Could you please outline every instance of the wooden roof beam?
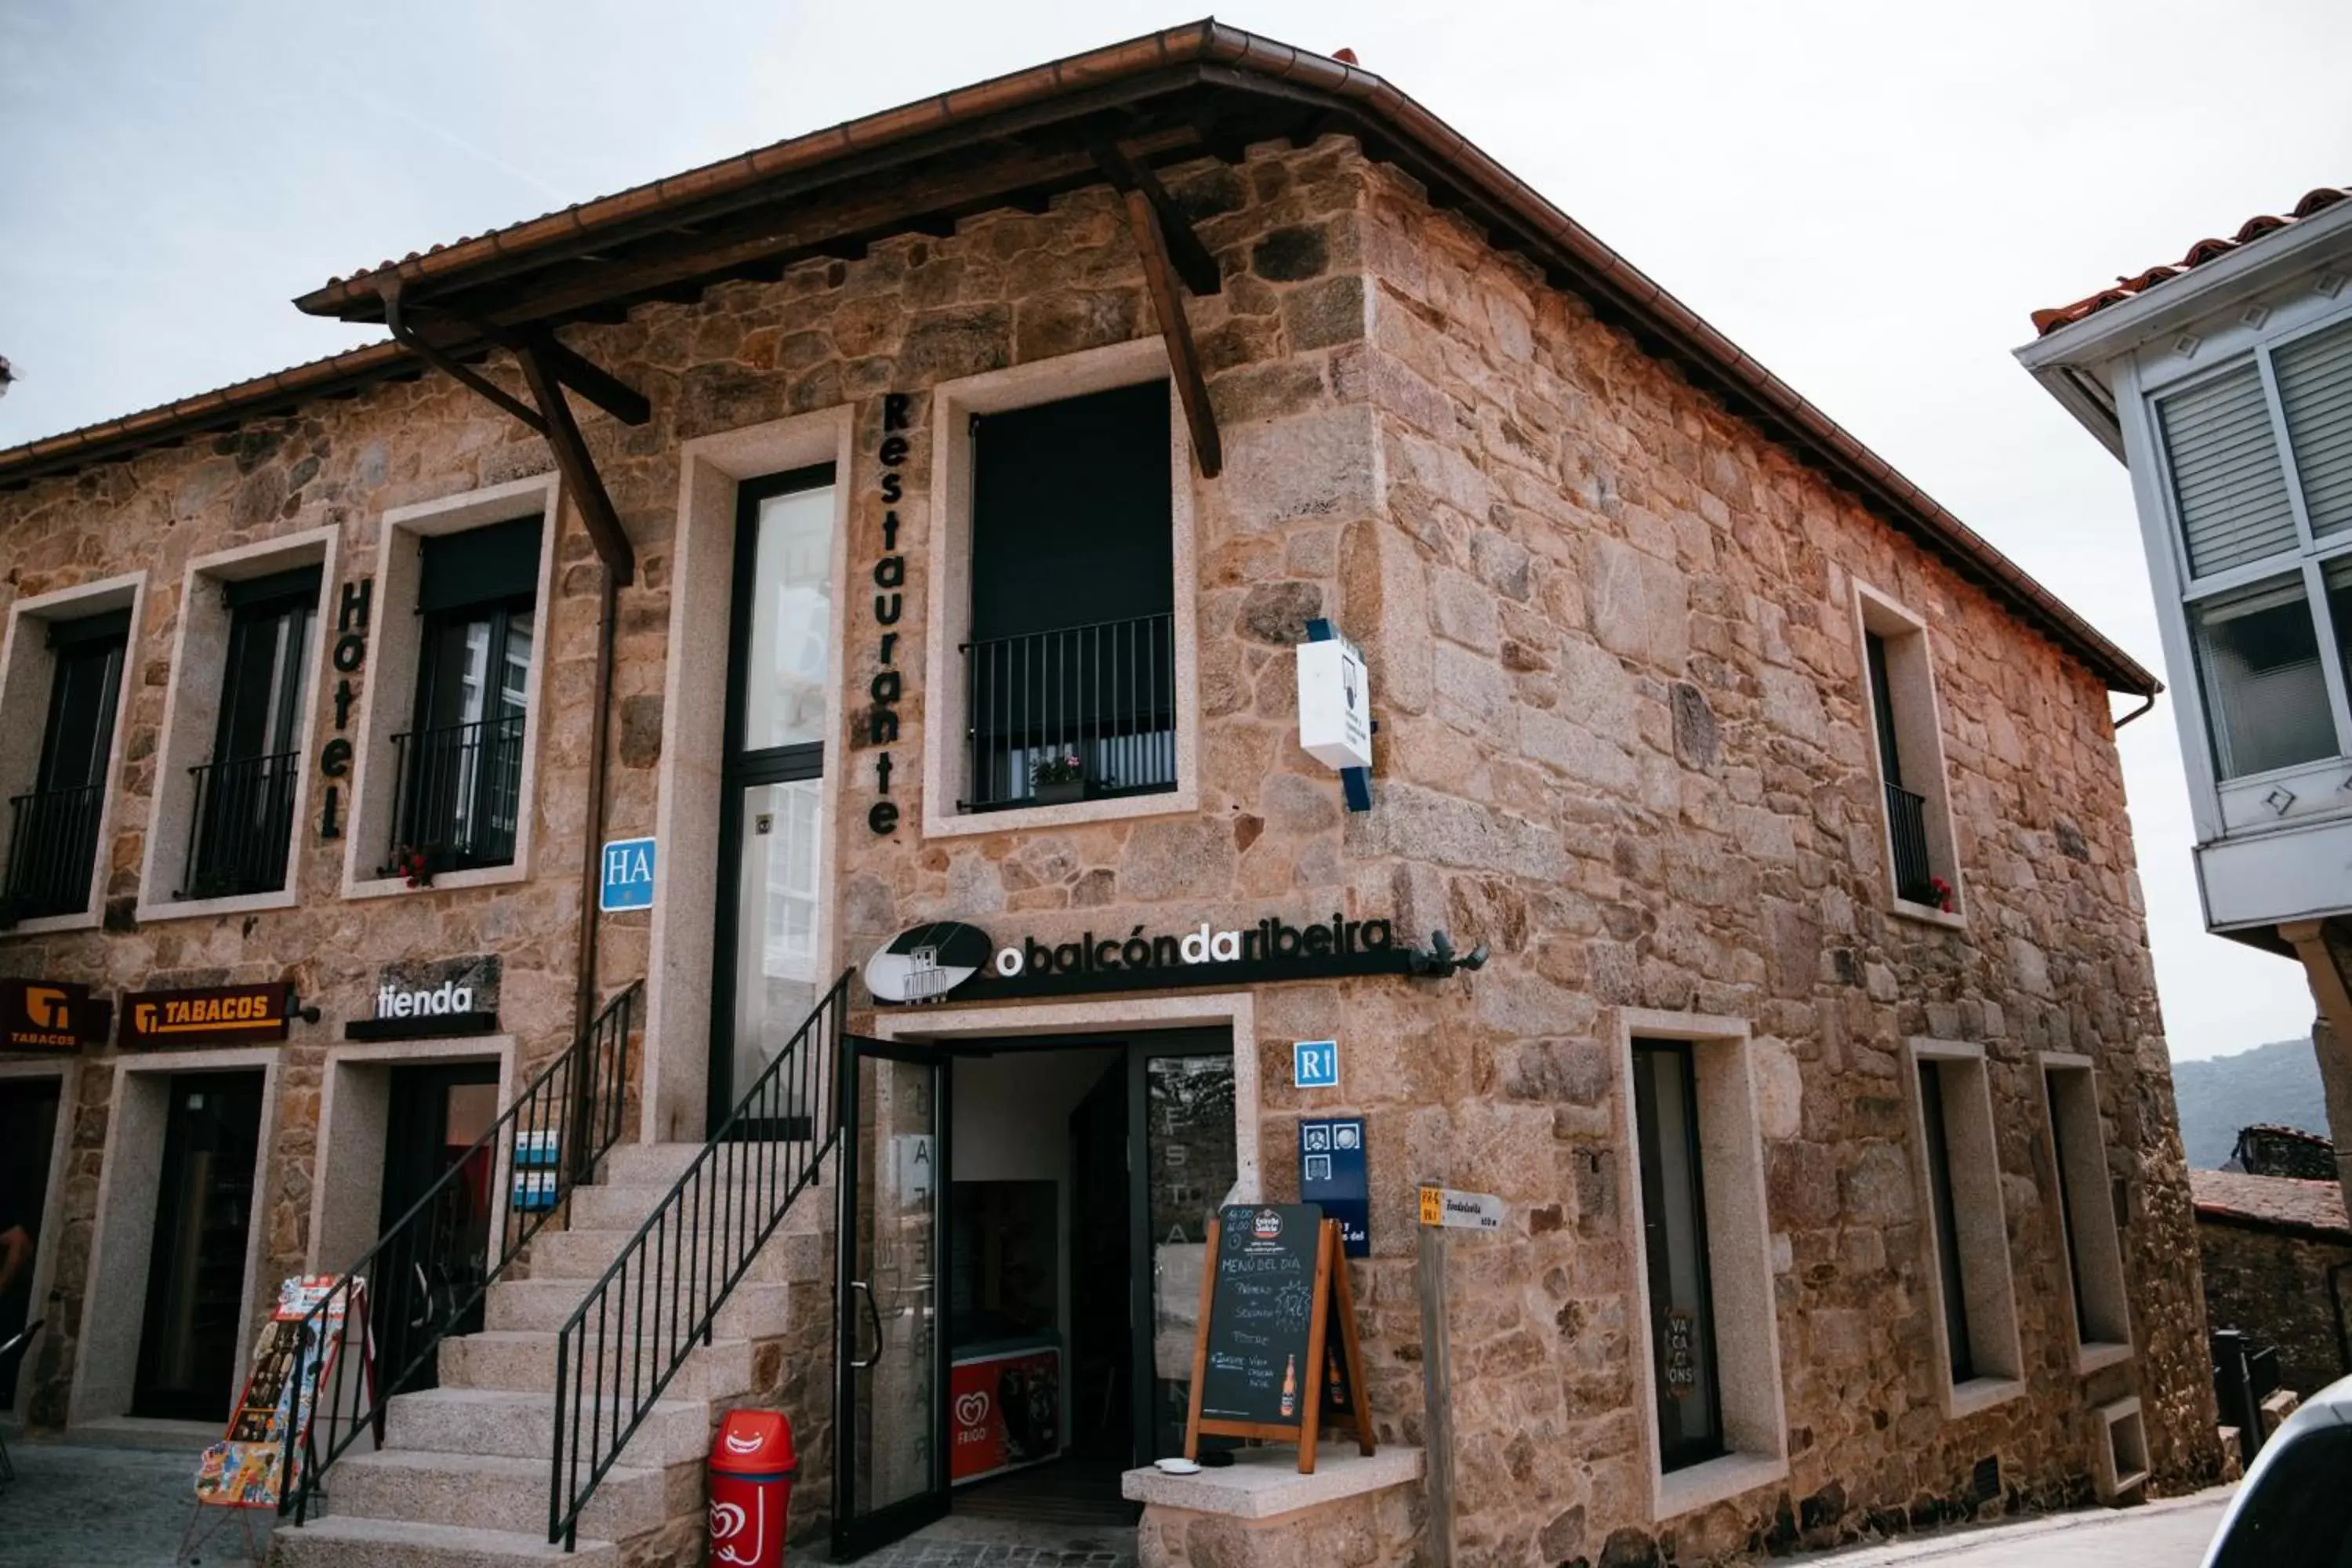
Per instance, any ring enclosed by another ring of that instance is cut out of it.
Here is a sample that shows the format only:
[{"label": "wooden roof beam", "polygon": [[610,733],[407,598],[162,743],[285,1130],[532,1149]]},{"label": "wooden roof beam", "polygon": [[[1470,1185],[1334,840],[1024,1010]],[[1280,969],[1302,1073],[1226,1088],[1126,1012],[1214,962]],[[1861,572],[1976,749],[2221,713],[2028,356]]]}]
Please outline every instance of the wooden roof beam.
[{"label": "wooden roof beam", "polygon": [[1114,141],[1097,143],[1093,155],[1106,176],[1122,195],[1140,194],[1154,212],[1160,247],[1176,275],[1196,298],[1220,293],[1223,278],[1218,264],[1149,166]]},{"label": "wooden roof beam", "polygon": [[1138,247],[1148,288],[1171,362],[1173,382],[1191,432],[1196,461],[1203,479],[1216,479],[1222,468],[1221,439],[1180,289],[1178,273],[1155,207],[1142,189],[1127,190],[1124,199],[1129,224]]}]

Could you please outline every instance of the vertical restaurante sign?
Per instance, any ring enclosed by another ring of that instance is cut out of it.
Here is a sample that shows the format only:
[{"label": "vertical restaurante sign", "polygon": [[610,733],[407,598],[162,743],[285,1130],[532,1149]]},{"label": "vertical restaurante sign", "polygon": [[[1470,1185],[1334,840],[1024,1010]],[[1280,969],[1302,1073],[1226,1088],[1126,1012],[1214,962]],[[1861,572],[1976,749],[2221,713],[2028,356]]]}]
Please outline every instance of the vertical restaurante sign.
[{"label": "vertical restaurante sign", "polygon": [[[906,431],[911,426],[911,395],[893,392],[883,396],[883,438],[877,454],[881,467],[880,495],[884,505],[883,553],[873,567],[875,618],[880,629],[877,662],[880,667],[869,682],[870,707],[866,727],[868,743],[887,748],[897,741],[900,731],[897,705],[903,695],[903,679],[897,658],[901,635],[893,629],[903,616],[906,567],[898,539],[900,522],[896,508],[904,495],[901,469],[911,453]],[[878,752],[876,761],[877,798],[867,811],[868,826],[877,837],[892,834],[898,826],[899,808],[890,797],[893,756],[887,749]]]},{"label": "vertical restaurante sign", "polygon": [[203,1044],[285,1040],[288,1037],[291,989],[284,981],[266,984],[130,993],[123,997],[118,1044],[125,1049]]}]

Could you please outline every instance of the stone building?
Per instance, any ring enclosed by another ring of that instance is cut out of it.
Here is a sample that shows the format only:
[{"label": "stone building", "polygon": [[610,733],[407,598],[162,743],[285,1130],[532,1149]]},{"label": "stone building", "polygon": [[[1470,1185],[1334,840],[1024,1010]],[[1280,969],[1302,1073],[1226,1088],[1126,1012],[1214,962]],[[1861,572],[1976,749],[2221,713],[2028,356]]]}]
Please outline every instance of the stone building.
[{"label": "stone building", "polygon": [[2352,1371],[2347,1353],[2343,1273],[2352,1263],[2352,1225],[2347,1222],[2340,1192],[2332,1173],[2325,1180],[2193,1170],[2190,1174],[2208,1322],[2214,1330],[2242,1330],[2259,1345],[2276,1348],[2281,1385],[2306,1397]]},{"label": "stone building", "polygon": [[[2185,1181],[2109,712],[2153,678],[1794,392],[1379,76],[1207,23],[1020,73],[328,283],[302,310],[390,325],[393,342],[0,454],[8,637],[0,701],[12,818],[8,1113],[54,1122],[35,1289],[51,1320],[16,1394],[37,1427],[223,1416],[280,1279],[362,1262],[437,1386],[393,1398],[383,1452],[358,1429],[286,1561],[479,1562],[546,1538],[552,1451],[559,1531],[615,1562],[692,1562],[703,1534],[700,1458],[719,1405],[782,1405],[803,1456],[794,1510],[849,1552],[979,1496],[1142,1494],[1146,1562],[1272,1561],[1313,1535],[1349,1562],[1414,1561],[1443,1529],[1464,1563],[1684,1562],[2211,1478],[2219,1466]],[[1348,1263],[1378,1455],[1327,1447],[1313,1481],[1267,1501],[1280,1447],[1197,1479],[1118,1473],[1181,1447],[1208,1220],[1219,1205],[1295,1201],[1318,1128],[1364,1157],[1368,1254]],[[1376,733],[1368,779],[1301,750],[1299,644],[1352,637]],[[1447,1243],[1446,1385],[1423,1328],[1415,1186],[1493,1194],[1502,1228]]]}]

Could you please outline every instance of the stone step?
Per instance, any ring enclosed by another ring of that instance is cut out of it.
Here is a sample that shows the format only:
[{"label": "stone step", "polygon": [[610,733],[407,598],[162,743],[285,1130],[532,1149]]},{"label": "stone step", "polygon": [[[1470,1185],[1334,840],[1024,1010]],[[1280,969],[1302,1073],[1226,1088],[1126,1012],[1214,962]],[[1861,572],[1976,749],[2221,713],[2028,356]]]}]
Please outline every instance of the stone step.
[{"label": "stone step", "polygon": [[[552,1394],[555,1382],[556,1334],[537,1331],[488,1331],[444,1341],[438,1348],[440,1385],[449,1387]],[[693,1349],[664,1394],[665,1398],[718,1400],[737,1397],[751,1387],[751,1343],[744,1339],[719,1339],[709,1345]],[[650,1346],[644,1351],[643,1375],[648,1379],[659,1371]],[[593,1337],[586,1373],[576,1363],[570,1375],[584,1379],[594,1372]],[[604,1389],[613,1388],[614,1362],[606,1362]],[[625,1395],[634,1393],[624,1371],[621,1386]],[[615,1348],[625,1356],[626,1344]]]},{"label": "stone step", "polygon": [[[578,1279],[537,1279],[497,1282],[490,1289],[486,1307],[486,1327],[494,1330],[560,1330],[583,1299],[585,1282]],[[714,1332],[720,1338],[757,1338],[781,1334],[791,1326],[793,1284],[748,1279],[737,1285],[719,1307]],[[658,1310],[666,1321],[672,1311],[698,1312],[702,1300],[700,1290],[667,1292],[648,1281],[644,1310],[649,1316]],[[626,1305],[633,1312],[638,1307],[633,1280]]]},{"label": "stone step", "polygon": [[[746,1228],[771,1212],[786,1189],[782,1184],[709,1182],[698,1191],[689,1185],[681,1211],[672,1211],[669,1223],[673,1229],[685,1226],[696,1228]],[[642,1226],[669,1195],[670,1188],[632,1184],[596,1184],[573,1189],[568,1225],[573,1228],[635,1230]],[[786,1208],[781,1228],[816,1229],[832,1204],[831,1193],[809,1186],[794,1196]]]},{"label": "stone step", "polygon": [[[530,1277],[536,1280],[572,1280],[583,1288],[603,1275],[636,1236],[635,1226],[629,1228],[586,1228],[544,1232],[530,1244]],[[817,1281],[829,1276],[830,1252],[825,1237],[781,1229],[753,1257],[742,1282],[784,1283]],[[676,1246],[650,1242],[646,1267],[666,1279],[690,1262]],[[691,1258],[691,1266],[698,1270],[706,1266],[706,1258]]]},{"label": "stone step", "polygon": [[[331,1471],[332,1503],[340,1515],[478,1528],[526,1536],[545,1534],[548,1518],[551,1470],[547,1460],[388,1448],[379,1452],[349,1455]],[[619,1542],[658,1529],[670,1516],[664,1470],[623,1464],[609,1469],[588,1503],[580,1522],[581,1534]],[[681,1467],[688,1487],[693,1485],[692,1467]]]},{"label": "stone step", "polygon": [[[675,1183],[705,1147],[700,1143],[625,1143],[609,1150],[597,1164],[598,1181],[618,1185],[654,1185],[665,1191]],[[753,1155],[751,1145],[738,1145],[738,1165],[767,1159],[778,1169],[792,1167],[808,1157],[806,1142],[766,1146],[766,1151]],[[829,1156],[824,1168],[829,1173],[833,1164]]]},{"label": "stone step", "polygon": [[[386,1447],[545,1460],[552,1457],[554,1402],[549,1393],[464,1388],[440,1388],[396,1396],[387,1408]],[[630,1462],[647,1466],[685,1464],[707,1457],[717,1415],[710,1403],[700,1399],[666,1398],[655,1403],[624,1449]],[[613,1416],[613,1405],[598,1403],[593,1418],[600,1428]],[[579,1422],[583,1437],[589,1436],[590,1415],[583,1412]]]},{"label": "stone step", "polygon": [[563,1565],[567,1568],[622,1568],[622,1552],[612,1542],[581,1537],[572,1553],[544,1540],[544,1493],[541,1523],[529,1533],[340,1514],[314,1519],[299,1529],[282,1525],[272,1533],[269,1558],[272,1568],[509,1568],[520,1564]]}]

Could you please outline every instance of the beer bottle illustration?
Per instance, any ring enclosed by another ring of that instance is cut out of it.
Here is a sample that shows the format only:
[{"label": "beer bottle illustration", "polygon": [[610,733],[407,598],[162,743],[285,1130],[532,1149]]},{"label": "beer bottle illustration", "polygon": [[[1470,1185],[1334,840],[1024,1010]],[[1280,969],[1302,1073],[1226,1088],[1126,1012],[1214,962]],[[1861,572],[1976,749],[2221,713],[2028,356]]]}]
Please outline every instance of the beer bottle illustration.
[{"label": "beer bottle illustration", "polygon": [[1296,1389],[1296,1367],[1297,1358],[1295,1353],[1287,1358],[1282,1387],[1279,1405],[1281,1416],[1287,1418],[1295,1414],[1297,1405]]}]

